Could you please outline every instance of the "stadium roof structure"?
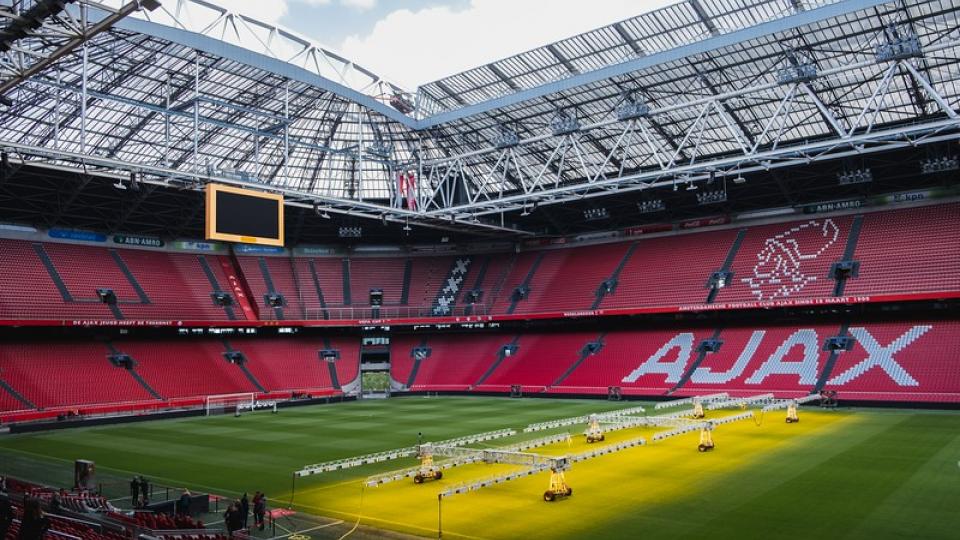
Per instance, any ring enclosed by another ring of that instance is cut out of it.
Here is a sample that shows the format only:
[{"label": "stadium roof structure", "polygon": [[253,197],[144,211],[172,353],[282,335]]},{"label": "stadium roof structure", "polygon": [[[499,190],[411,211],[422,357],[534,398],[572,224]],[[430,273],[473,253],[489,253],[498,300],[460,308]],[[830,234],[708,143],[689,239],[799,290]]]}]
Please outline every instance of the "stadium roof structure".
[{"label": "stadium roof structure", "polygon": [[[24,77],[3,95],[14,103],[0,112],[0,147],[26,163],[135,177],[148,187],[139,193],[145,199],[162,186],[198,191],[210,180],[283,192],[291,205],[432,228],[532,235],[522,219],[532,208],[640,193],[653,193],[694,185],[947,142],[960,138],[960,6],[955,0],[688,0],[424,85],[411,93],[304,37],[200,0],[163,0],[158,9],[134,11],[95,33],[86,30],[120,12],[132,2],[79,0],[68,5],[61,21],[44,25],[49,34],[82,36],[80,45]],[[17,59],[52,46],[48,36],[31,35],[0,55],[0,76],[17,78]],[[0,20],[32,5],[41,0],[0,0]]]}]

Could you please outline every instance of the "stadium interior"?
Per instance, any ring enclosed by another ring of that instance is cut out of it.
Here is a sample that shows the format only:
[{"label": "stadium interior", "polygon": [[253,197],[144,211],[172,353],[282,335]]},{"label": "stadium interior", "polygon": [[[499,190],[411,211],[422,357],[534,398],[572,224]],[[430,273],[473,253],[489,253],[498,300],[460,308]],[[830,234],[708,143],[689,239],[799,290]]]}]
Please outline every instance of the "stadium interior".
[{"label": "stadium interior", "polygon": [[[953,0],[687,0],[408,90],[305,37],[202,0],[0,0],[0,474],[15,517],[6,539],[16,539],[32,500],[49,510],[48,540],[183,540],[356,538],[629,538],[756,537],[777,526],[784,538],[952,537],[960,521],[946,503],[958,493],[960,348],[960,4]],[[229,529],[221,502],[258,488],[225,477],[243,474],[232,458],[257,461],[249,478],[272,492],[268,529]],[[153,505],[141,506],[118,486],[134,473],[154,477]],[[187,486],[196,497],[189,513],[173,504]],[[899,473],[853,472],[859,459]],[[843,498],[850,508],[819,520]],[[553,510],[570,503],[580,522]]]}]

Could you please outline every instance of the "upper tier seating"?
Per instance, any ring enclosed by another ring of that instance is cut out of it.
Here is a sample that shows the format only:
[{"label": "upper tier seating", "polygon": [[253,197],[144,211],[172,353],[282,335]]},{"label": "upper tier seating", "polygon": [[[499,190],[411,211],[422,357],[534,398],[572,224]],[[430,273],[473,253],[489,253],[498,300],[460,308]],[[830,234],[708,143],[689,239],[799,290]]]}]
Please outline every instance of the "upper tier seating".
[{"label": "upper tier seating", "polygon": [[853,218],[849,216],[828,218],[813,218],[802,221],[775,224],[748,228],[731,267],[733,278],[729,286],[722,288],[716,298],[717,302],[765,301],[802,298],[827,297],[832,295],[835,283],[829,276],[832,264],[842,259]]},{"label": "upper tier seating", "polygon": [[848,280],[844,295],[867,295],[917,293],[960,290],[960,204],[950,204],[866,214],[854,259],[860,262],[859,277]]},{"label": "upper tier seating", "polygon": [[[253,297],[250,302],[257,304],[260,320],[295,320],[305,317],[304,304],[301,300],[301,290],[310,291],[306,284],[312,283],[309,274],[294,276],[294,267],[289,257],[267,257],[237,256],[243,277],[248,285]],[[267,302],[267,294],[280,294],[283,298],[284,305],[278,308],[270,307]]]},{"label": "upper tier seating", "polygon": [[599,307],[606,308],[622,308],[704,303],[709,292],[706,286],[710,273],[720,268],[737,234],[736,229],[692,234],[686,234],[639,240],[634,251],[619,275],[617,287],[613,294],[605,297]]},{"label": "upper tier seating", "polygon": [[[556,312],[567,310],[581,310],[591,308],[596,298],[596,292],[601,283],[610,277],[629,247],[626,242],[606,245],[584,247],[580,249],[565,249],[544,251],[541,261],[529,284],[529,294],[526,299],[517,303],[515,313]],[[510,294],[527,276],[522,274],[516,282],[508,280],[505,293]],[[534,251],[533,256],[539,253]]]},{"label": "upper tier seating", "polygon": [[352,295],[352,305],[359,308],[370,309],[370,290],[379,289],[383,290],[382,306],[400,306],[403,294],[405,265],[409,259],[402,257],[392,257],[360,258],[349,258],[350,278],[350,283]]},{"label": "upper tier seating", "polygon": [[[710,274],[722,270],[729,254],[736,248],[729,268],[732,278],[711,298],[714,303],[777,302],[833,297],[837,283],[830,275],[832,266],[846,258],[859,262],[859,274],[844,281],[843,297],[945,293],[960,295],[960,203],[864,213],[859,235],[854,235],[856,216],[811,217],[803,220],[661,236],[607,244],[549,248],[522,252],[462,255],[330,256],[238,256],[239,270],[261,319],[363,319],[371,317],[369,290],[382,288],[384,295],[380,316],[387,318],[430,315],[457,259],[469,258],[470,264],[452,301],[451,315],[475,314],[556,316],[562,312],[614,309],[680,308],[705,304],[710,298]],[[231,260],[215,256],[59,243],[0,239],[0,319],[97,319],[226,320],[229,314],[210,299],[214,289],[202,265],[205,261],[221,291],[228,286],[221,262]],[[97,288],[111,289],[117,295],[119,315],[97,299]],[[466,291],[476,288],[483,290],[478,304],[469,308],[465,300]],[[279,310],[269,306],[266,297],[270,292],[283,295],[284,304]],[[610,292],[597,296],[602,283],[612,279]],[[514,298],[518,286],[527,289],[522,299]],[[234,316],[244,318],[243,310],[235,306]]]},{"label": "upper tier seating", "polygon": [[[109,319],[116,318],[108,306],[100,302],[96,289],[112,289],[116,295],[120,312],[128,319],[177,319],[224,320],[228,318],[223,308],[215,305],[211,296],[215,289],[204,272],[198,255],[133,249],[115,249],[116,257],[107,248],[83,245],[55,243],[38,243],[16,240],[0,239],[0,317],[14,319],[72,318]],[[216,256],[204,256],[221,291],[228,291],[228,282]],[[40,253],[45,253],[63,287],[62,293],[44,263]],[[144,294],[144,298],[123,271],[117,259],[123,263]],[[241,309],[234,309],[237,319],[245,318]]]}]

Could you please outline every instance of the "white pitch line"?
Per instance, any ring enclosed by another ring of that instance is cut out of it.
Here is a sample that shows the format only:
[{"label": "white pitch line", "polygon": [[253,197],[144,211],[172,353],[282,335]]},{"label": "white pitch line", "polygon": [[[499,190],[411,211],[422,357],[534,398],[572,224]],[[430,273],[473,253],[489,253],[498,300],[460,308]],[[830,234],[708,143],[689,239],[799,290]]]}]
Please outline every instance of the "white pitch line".
[{"label": "white pitch line", "polygon": [[299,531],[294,531],[288,534],[272,537],[266,540],[278,540],[286,538],[295,534],[301,534],[310,532],[341,524],[345,522],[342,520],[338,520],[333,522]]}]

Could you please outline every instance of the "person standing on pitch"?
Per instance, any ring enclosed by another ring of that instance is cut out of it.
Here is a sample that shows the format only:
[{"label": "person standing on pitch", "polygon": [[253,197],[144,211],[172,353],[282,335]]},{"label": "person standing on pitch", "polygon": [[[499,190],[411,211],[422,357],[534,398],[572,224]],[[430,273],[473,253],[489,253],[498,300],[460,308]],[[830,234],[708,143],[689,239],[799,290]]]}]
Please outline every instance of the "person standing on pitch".
[{"label": "person standing on pitch", "polygon": [[250,511],[250,504],[247,493],[243,493],[242,497],[239,502],[241,503],[239,508],[241,516],[242,516],[243,528],[247,528]]}]

